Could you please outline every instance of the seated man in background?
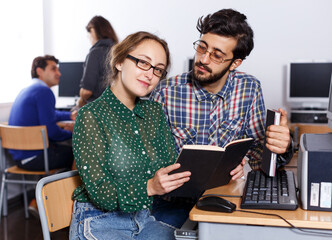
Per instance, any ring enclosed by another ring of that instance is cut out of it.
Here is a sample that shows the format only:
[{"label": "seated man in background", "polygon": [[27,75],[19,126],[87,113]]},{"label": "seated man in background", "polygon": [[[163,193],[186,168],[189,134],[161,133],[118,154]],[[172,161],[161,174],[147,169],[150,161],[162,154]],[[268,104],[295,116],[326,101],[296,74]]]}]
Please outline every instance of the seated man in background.
[{"label": "seated man in background", "polygon": [[[55,108],[55,97],[50,87],[58,85],[61,74],[58,67],[58,60],[54,56],[47,55],[37,57],[33,60],[31,72],[33,83],[19,93],[14,102],[11,109],[9,119],[9,125],[22,126],[29,126],[46,125],[49,141],[48,155],[49,159],[49,169],[62,168],[66,168],[71,169],[73,162],[73,156],[71,144],[66,144],[62,141],[71,140],[73,127],[74,124],[66,124],[62,130],[57,124],[58,121],[69,120],[75,120],[78,111],[73,112],[57,111]],[[28,170],[36,170],[34,171],[44,170],[44,157],[43,152],[39,150],[33,151],[9,150],[12,157],[16,162],[19,167]]]}]

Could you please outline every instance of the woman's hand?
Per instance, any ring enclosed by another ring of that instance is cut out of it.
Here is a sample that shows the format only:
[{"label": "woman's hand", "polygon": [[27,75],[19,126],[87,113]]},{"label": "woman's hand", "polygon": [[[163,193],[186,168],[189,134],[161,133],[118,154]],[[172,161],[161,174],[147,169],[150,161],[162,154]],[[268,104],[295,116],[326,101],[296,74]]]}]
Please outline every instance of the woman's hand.
[{"label": "woman's hand", "polygon": [[155,174],[153,178],[149,179],[147,183],[147,192],[148,196],[158,195],[162,195],[166,193],[170,192],[177,188],[181,186],[190,179],[191,172],[187,171],[179,173],[171,174],[169,175],[170,172],[180,167],[180,163],[176,163],[165,168],[162,168],[158,170]]}]

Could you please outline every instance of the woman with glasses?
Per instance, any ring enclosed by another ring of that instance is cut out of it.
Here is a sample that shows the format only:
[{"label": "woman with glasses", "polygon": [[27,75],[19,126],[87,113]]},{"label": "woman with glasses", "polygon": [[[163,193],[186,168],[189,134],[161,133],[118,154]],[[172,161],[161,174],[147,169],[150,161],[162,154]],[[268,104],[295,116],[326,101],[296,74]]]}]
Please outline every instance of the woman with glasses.
[{"label": "woman with glasses", "polygon": [[166,75],[169,64],[169,50],[166,42],[155,35],[145,32],[137,32],[129,36],[113,47],[108,61],[110,65],[109,86],[104,92],[101,97],[81,108],[76,119],[73,135],[73,148],[76,164],[83,184],[73,192],[74,205],[72,221],[70,229],[70,239],[174,239],[174,228],[156,220],[149,214],[154,195],[163,195],[181,186],[189,180],[190,172],[186,172],[168,175],[172,171],[179,168],[179,164],[173,164],[177,156],[173,139],[161,107],[158,103],[139,99],[150,93],[162,77]]},{"label": "woman with glasses", "polygon": [[110,48],[115,44],[118,43],[118,38],[112,26],[108,20],[101,16],[94,16],[89,22],[86,28],[92,46],[89,51],[84,64],[83,75],[80,84],[80,96],[77,102],[78,107],[81,107],[87,103],[92,101],[99,97],[106,88],[105,77],[105,60]]}]

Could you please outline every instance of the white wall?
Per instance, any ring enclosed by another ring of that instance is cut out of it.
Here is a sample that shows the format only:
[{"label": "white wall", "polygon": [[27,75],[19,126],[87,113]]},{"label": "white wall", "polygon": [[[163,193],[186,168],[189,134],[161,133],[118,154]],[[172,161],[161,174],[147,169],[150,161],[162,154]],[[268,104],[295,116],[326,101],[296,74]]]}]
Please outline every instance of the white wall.
[{"label": "white wall", "polygon": [[[121,39],[135,31],[144,30],[156,33],[168,41],[172,56],[172,66],[169,76],[183,72],[186,68],[187,59],[193,56],[192,42],[200,38],[195,26],[198,18],[223,8],[233,8],[246,14],[255,34],[255,48],[239,69],[255,75],[262,83],[267,107],[275,108],[284,105],[286,72],[285,66],[289,61],[301,59],[310,60],[332,60],[332,13],[332,1],[328,0],[249,0],[208,0],[204,1],[192,0],[170,0],[166,1],[150,0],[142,0],[138,1],[130,0],[113,1],[105,0],[43,0],[43,7],[40,0],[25,1],[21,0],[10,1],[6,1],[6,10],[0,7],[2,15],[10,17],[14,15],[19,21],[10,29],[7,24],[3,24],[3,28],[0,47],[10,58],[1,56],[1,71],[6,71],[7,75],[0,80],[0,103],[2,95],[12,91],[7,86],[10,80],[16,87],[20,87],[23,76],[29,79],[29,71],[32,58],[40,54],[53,54],[62,61],[83,61],[90,47],[85,27],[89,20],[95,15],[101,15],[109,19]],[[44,20],[44,36],[40,35],[41,19],[42,15]],[[6,18],[1,17],[2,23],[9,22]],[[17,56],[23,57],[26,61],[21,61]],[[6,92],[2,88],[6,82]],[[40,53],[42,47],[45,53]]]},{"label": "white wall", "polygon": [[312,60],[323,59],[332,60],[332,1],[326,0],[272,0],[268,1],[260,0],[240,0],[236,1],[224,0],[208,0],[204,1],[194,0],[170,0],[166,1],[146,0],[135,1],[125,0],[118,1],[98,0],[90,0],[81,2],[65,0],[44,0],[46,21],[48,28],[45,45],[45,52],[54,54],[63,61],[79,60],[83,61],[90,47],[85,29],[86,24],[95,15],[102,15],[110,21],[121,39],[133,32],[140,30],[153,32],[166,39],[170,47],[172,58],[172,67],[169,75],[173,75],[183,72],[186,68],[187,59],[193,56],[192,42],[198,39],[199,35],[196,29],[196,24],[198,17],[212,13],[223,8],[233,8],[247,15],[248,21],[255,33],[255,48],[239,69],[254,75],[262,82],[263,90],[267,107],[276,108],[280,106],[285,106],[285,97],[286,65],[289,61],[301,59]]},{"label": "white wall", "polygon": [[[31,83],[31,78],[30,71],[33,58],[43,54],[43,19],[42,0],[14,0],[10,1],[0,1],[0,18],[1,26],[0,49],[0,103],[7,102],[12,102],[21,89]],[[0,110],[0,119],[2,114]]]}]

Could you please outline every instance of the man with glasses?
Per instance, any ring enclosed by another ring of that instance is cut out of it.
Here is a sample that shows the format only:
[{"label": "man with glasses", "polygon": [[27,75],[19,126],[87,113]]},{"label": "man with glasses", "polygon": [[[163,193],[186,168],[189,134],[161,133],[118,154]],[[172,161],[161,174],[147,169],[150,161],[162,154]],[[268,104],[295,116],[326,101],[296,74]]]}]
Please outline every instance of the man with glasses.
[{"label": "man with glasses", "polygon": [[[250,166],[254,169],[259,169],[265,135],[265,116],[266,112],[260,83],[255,77],[235,70],[250,53],[253,48],[253,32],[246,20],[246,16],[231,9],[223,9],[211,15],[198,19],[197,28],[202,37],[192,44],[196,52],[192,71],[168,79],[162,80],[152,93],[150,99],[161,103],[171,128],[178,152],[185,144],[218,145],[223,147],[232,140],[250,137],[256,140],[247,154]],[[189,212],[195,203],[195,200],[179,198],[167,198],[161,197],[154,200],[153,213],[156,219],[167,223],[179,228],[187,218]],[[267,146],[271,151],[283,155],[278,155],[278,164],[282,165],[288,163],[292,156],[291,138],[287,124],[287,116],[285,110],[279,109],[281,113],[281,126],[272,126],[267,129]],[[230,172],[233,180],[243,177],[243,165],[247,162],[243,160],[241,164]]]}]

